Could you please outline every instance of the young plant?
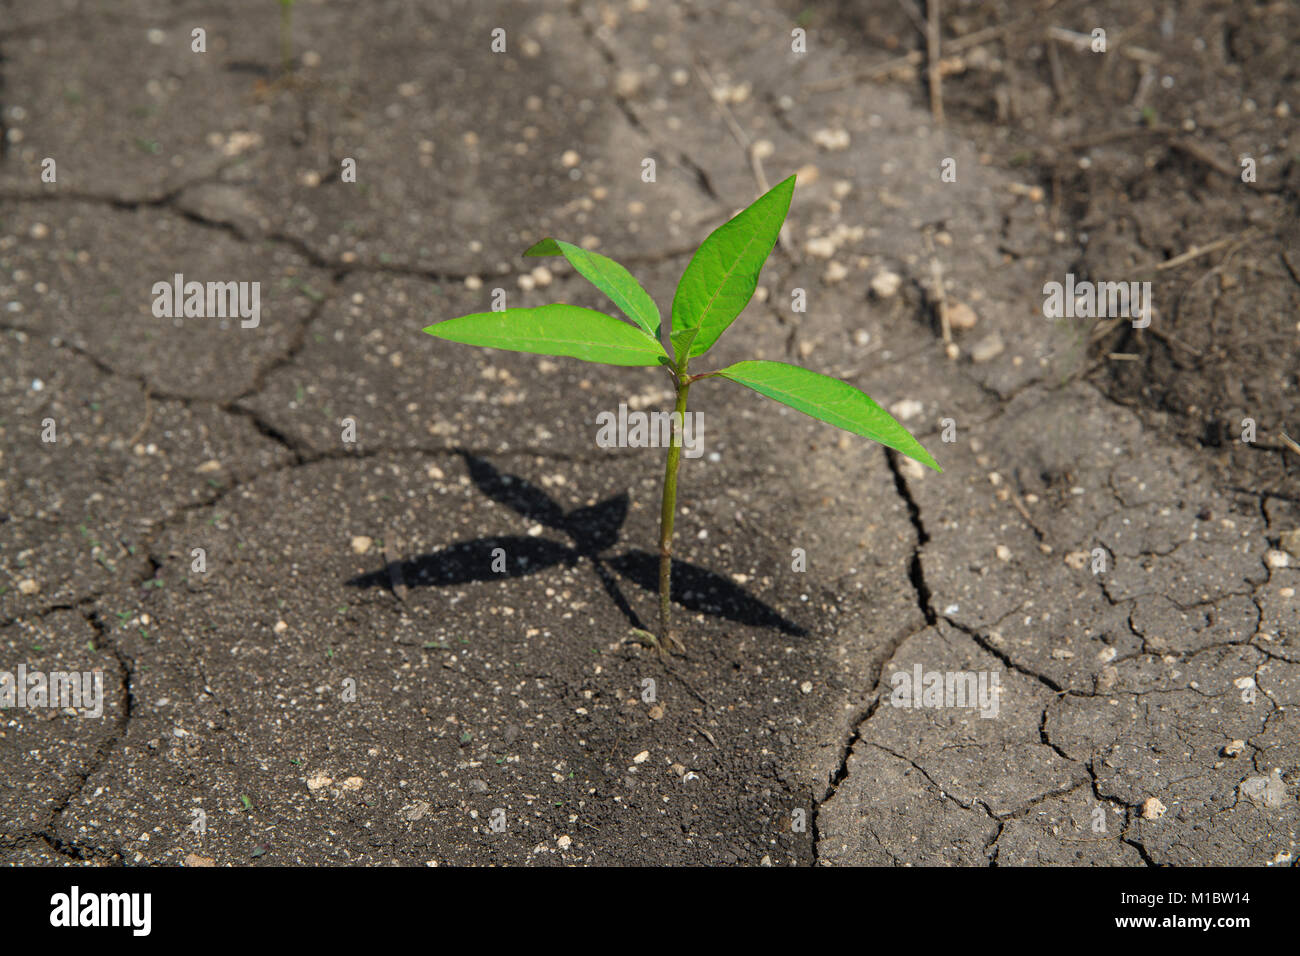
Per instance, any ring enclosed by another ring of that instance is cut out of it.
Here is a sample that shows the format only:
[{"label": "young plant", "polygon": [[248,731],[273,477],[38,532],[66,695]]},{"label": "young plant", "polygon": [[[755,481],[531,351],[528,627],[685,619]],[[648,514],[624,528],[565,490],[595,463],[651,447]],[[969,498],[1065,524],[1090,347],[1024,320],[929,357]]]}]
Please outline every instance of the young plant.
[{"label": "young plant", "polygon": [[280,40],[283,75],[287,77],[293,72],[292,41],[292,10],[295,0],[279,0],[281,8]]},{"label": "young plant", "polygon": [[479,313],[441,321],[423,331],[449,341],[513,351],[567,357],[619,366],[662,366],[672,382],[676,397],[672,441],[667,454],[661,507],[658,635],[638,631],[664,654],[667,644],[684,649],[670,628],[671,555],[683,426],[689,390],[696,381],[721,376],[831,425],[877,441],[937,471],[942,470],[917,440],[866,394],[844,381],[777,361],[743,361],[721,369],[692,374],[687,370],[691,360],[705,354],[739,315],[754,293],[760,271],[776,242],[791,201],[796,177],[790,176],[707,237],[694,254],[679,283],[672,304],[669,349],[662,344],[661,317],[656,304],[626,268],[607,257],[546,237],[525,252],[526,256],[561,256],[613,301],[632,324],[593,310],[564,304]]}]

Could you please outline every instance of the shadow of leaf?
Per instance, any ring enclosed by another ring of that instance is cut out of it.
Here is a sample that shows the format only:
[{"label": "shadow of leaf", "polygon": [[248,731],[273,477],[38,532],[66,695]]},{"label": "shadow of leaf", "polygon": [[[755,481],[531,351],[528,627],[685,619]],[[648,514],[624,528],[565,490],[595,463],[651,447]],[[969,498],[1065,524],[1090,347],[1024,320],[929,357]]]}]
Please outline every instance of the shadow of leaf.
[{"label": "shadow of leaf", "polygon": [[[627,492],[568,513],[540,488],[523,478],[502,472],[487,461],[461,450],[474,485],[487,497],[526,518],[571,536],[573,547],[533,536],[495,536],[457,543],[439,551],[410,558],[348,580],[347,585],[360,588],[394,587],[394,580],[411,587],[456,585],[505,577],[516,578],[562,564],[571,566],[584,558],[590,560],[607,594],[634,628],[644,626],[621,591],[609,568],[646,590],[658,594],[658,555],[636,550],[608,559],[601,554],[616,545],[630,506]],[[726,579],[687,562],[673,561],[672,600],[687,609],[759,627],[774,628],[791,635],[804,636],[808,632]],[[493,570],[494,562],[500,567],[504,559],[504,570]]]},{"label": "shadow of leaf", "polygon": [[[527,575],[560,564],[575,564],[579,553],[567,546],[542,539],[520,536],[499,536],[458,543],[438,551],[397,562],[401,577],[408,586],[444,586]],[[358,588],[388,587],[391,579],[389,567],[352,578],[345,583]],[[494,559],[504,557],[504,571],[492,571]],[[505,555],[493,554],[499,548]]]},{"label": "shadow of leaf", "polygon": [[565,530],[565,518],[563,509],[540,488],[520,477],[503,473],[490,463],[462,450],[459,455],[465,460],[471,480],[480,491],[488,497],[527,518],[557,530]]},{"label": "shadow of leaf", "polygon": [[625,492],[592,506],[576,509],[565,517],[564,526],[575,542],[579,551],[585,554],[595,554],[611,548],[616,544],[629,508],[629,495]]},{"label": "shadow of leaf", "polygon": [[[808,633],[806,629],[786,619],[770,607],[729,581],[700,567],[673,559],[671,597],[674,602],[690,610],[726,618],[746,625],[775,628],[793,636],[803,636]],[[659,559],[657,555],[633,549],[627,553],[606,560],[612,568],[645,590],[658,593]]]}]

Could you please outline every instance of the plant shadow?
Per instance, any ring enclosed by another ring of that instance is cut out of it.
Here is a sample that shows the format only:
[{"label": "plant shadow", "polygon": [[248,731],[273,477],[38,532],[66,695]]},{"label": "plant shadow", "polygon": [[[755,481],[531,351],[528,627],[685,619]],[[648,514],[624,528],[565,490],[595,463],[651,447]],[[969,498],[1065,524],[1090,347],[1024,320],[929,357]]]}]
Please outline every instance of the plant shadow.
[{"label": "plant shadow", "polygon": [[[608,558],[604,553],[615,546],[628,511],[629,498],[626,492],[593,505],[567,512],[544,491],[521,477],[501,472],[486,460],[460,450],[474,484],[482,494],[527,519],[568,537],[568,544],[540,537],[513,535],[483,537],[391,563],[379,570],[354,577],[344,583],[359,588],[392,587],[395,580],[410,586],[444,587],[537,573],[551,567],[590,562],[609,598],[634,628],[646,627],[623,593],[616,574],[651,593],[658,593],[658,555],[635,549]],[[691,563],[673,559],[671,601],[689,610],[755,627],[771,628],[796,637],[809,632],[726,578]]]}]

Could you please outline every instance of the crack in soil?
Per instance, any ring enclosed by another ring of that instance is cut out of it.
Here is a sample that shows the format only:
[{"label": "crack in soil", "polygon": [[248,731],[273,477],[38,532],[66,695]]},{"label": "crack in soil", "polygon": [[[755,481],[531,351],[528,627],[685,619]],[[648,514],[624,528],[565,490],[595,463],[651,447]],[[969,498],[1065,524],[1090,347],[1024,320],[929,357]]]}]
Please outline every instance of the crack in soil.
[{"label": "crack in soil", "polygon": [[104,766],[112,752],[126,735],[135,708],[134,679],[135,661],[124,653],[112,638],[110,629],[104,625],[97,611],[81,608],[79,614],[96,632],[95,648],[108,650],[116,660],[122,679],[122,713],[112,733],[96,749],[83,770],[77,773],[75,782],[66,794],[56,802],[44,827],[35,835],[57,854],[81,862],[104,859],[111,863],[123,864],[123,853],[119,850],[108,850],[98,847],[84,847],[75,840],[69,841],[57,835],[56,830],[61,816],[71,803],[81,794],[89,779]]},{"label": "crack in soil", "polygon": [[[641,133],[649,140],[654,151],[668,158],[688,173],[695,184],[706,196],[717,202],[721,200],[706,169],[682,150],[671,151],[662,147],[641,119],[627,97],[615,92],[614,98],[618,108],[630,125]],[[568,3],[567,9],[577,22],[590,45],[599,51],[608,66],[616,68],[620,65],[615,51],[601,35],[599,29],[581,14],[581,10],[574,3]]]},{"label": "crack in soil", "polygon": [[[856,714],[850,723],[851,729],[840,747],[838,763],[820,798],[814,801],[812,815],[812,866],[819,863],[820,828],[819,821],[821,807],[835,795],[848,773],[848,762],[867,722],[871,719],[884,699],[880,686],[885,665],[902,644],[925,628],[904,635],[890,643],[884,650],[871,682],[873,692],[870,702]],[[916,535],[912,558],[909,567],[909,576],[916,594],[918,607],[926,621],[926,627],[934,626],[935,618],[929,588],[925,581],[920,561],[920,549],[930,539],[920,519],[919,507],[911,495],[899,468],[896,456],[892,450],[884,449],[888,466],[893,475],[896,489],[907,507],[910,521]]]}]

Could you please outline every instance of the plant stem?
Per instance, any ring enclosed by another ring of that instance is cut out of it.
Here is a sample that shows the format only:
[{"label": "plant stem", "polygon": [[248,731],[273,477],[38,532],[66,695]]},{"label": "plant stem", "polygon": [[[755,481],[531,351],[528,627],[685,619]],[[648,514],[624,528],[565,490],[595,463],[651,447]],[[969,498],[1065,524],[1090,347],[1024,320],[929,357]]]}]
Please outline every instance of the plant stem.
[{"label": "plant stem", "polygon": [[681,455],[689,382],[683,380],[677,385],[673,439],[668,452],[664,479],[661,515],[659,589],[660,593],[660,632],[658,636],[661,650],[666,649],[670,638],[670,606],[672,541],[677,495],[677,476]]}]

